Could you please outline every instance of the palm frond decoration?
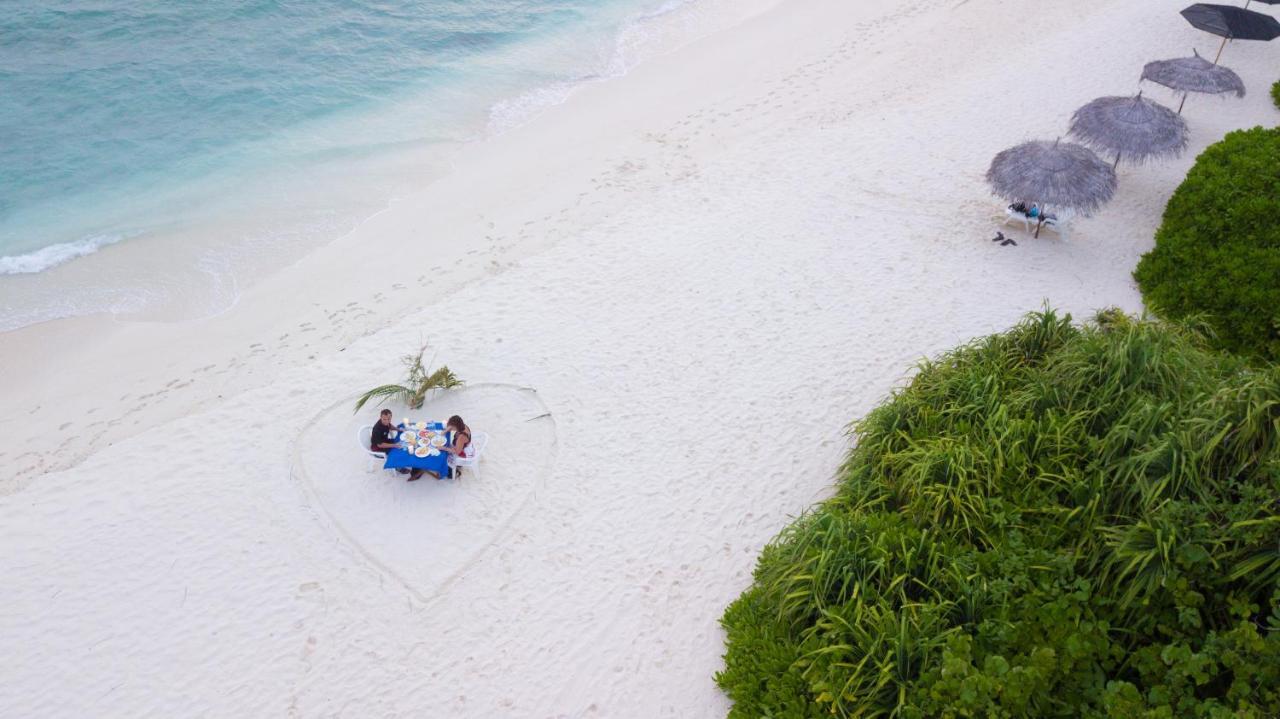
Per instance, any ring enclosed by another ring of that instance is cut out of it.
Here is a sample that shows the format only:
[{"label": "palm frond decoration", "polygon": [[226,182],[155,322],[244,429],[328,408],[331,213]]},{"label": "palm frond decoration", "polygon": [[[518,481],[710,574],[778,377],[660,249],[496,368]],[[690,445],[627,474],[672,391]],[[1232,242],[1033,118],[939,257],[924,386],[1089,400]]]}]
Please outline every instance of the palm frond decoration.
[{"label": "palm frond decoration", "polygon": [[426,369],[434,363],[434,359],[424,364],[423,358],[427,349],[425,345],[415,354],[405,355],[402,359],[408,376],[403,384],[384,384],[369,390],[360,396],[356,402],[354,412],[359,412],[369,401],[377,399],[379,405],[390,401],[401,400],[411,409],[421,408],[429,394],[435,390],[453,389],[465,384],[447,365],[443,365],[433,371]]},{"label": "palm frond decoration", "polygon": [[357,399],[355,407],[355,413],[360,410],[370,401],[374,399],[380,399],[379,405],[400,396],[408,396],[412,394],[412,390],[404,385],[394,384],[388,384],[379,386],[367,391]]}]

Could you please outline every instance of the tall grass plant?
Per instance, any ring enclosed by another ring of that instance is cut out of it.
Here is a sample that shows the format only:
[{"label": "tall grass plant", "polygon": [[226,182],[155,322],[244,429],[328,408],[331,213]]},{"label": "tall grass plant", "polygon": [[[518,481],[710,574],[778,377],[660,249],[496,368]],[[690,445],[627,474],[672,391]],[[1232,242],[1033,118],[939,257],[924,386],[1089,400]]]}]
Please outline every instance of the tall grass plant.
[{"label": "tall grass plant", "polygon": [[718,682],[734,701],[731,717],[1240,717],[1280,717],[1280,371],[1208,350],[1199,332],[1106,311],[1085,327],[1045,310],[1014,328],[923,363],[910,384],[853,426],[857,442],[839,471],[837,495],[793,523],[763,551],[750,588],[726,610],[727,654]]}]

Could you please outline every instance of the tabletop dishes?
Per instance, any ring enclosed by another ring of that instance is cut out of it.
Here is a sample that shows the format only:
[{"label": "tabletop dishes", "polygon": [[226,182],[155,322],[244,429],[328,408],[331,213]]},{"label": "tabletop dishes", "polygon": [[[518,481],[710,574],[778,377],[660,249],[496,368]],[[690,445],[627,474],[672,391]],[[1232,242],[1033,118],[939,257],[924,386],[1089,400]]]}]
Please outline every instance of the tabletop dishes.
[{"label": "tabletop dishes", "polygon": [[402,450],[415,457],[421,459],[441,456],[441,448],[447,444],[447,430],[439,427],[438,423],[431,423],[419,421],[413,423],[407,419],[402,422],[398,437]]}]

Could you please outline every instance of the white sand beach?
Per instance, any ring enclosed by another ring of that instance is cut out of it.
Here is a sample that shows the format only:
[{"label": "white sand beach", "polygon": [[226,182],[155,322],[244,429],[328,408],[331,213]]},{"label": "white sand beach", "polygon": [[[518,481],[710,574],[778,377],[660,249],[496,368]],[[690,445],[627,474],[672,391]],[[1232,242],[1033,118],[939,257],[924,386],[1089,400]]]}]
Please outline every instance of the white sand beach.
[{"label": "white sand beach", "polygon": [[[1004,211],[982,178],[994,154],[1023,140],[1063,136],[1073,109],[1099,96],[1134,94],[1145,61],[1217,51],[1217,40],[1188,26],[1175,2],[968,0],[764,0],[739,6],[740,22],[644,63],[623,77],[588,85],[526,125],[459,150],[451,173],[244,292],[235,307],[210,319],[127,323],[100,316],[53,322],[0,335],[0,608],[0,716],[723,717],[730,706],[713,681],[724,648],[719,615],[747,585],[758,551],[795,516],[823,497],[849,443],[846,426],[893,391],[921,358],[1006,326],[1046,302],[1082,317],[1106,306],[1143,310],[1130,273],[1151,242],[1164,205],[1199,151],[1233,129],[1280,122],[1266,90],[1279,76],[1280,45],[1234,42],[1222,56],[1250,88],[1244,100],[1190,97],[1191,149],[1176,161],[1121,169],[1118,195],[1094,217],[1075,220],[1068,240],[1003,228],[1017,246],[990,243]],[[398,378],[400,357],[424,343],[470,385],[432,400],[420,414],[440,419],[455,411],[492,437],[480,476],[459,482],[413,482],[367,468],[352,433],[377,410],[348,411],[359,391]],[[1172,92],[1145,86],[1146,96],[1177,107]]]}]

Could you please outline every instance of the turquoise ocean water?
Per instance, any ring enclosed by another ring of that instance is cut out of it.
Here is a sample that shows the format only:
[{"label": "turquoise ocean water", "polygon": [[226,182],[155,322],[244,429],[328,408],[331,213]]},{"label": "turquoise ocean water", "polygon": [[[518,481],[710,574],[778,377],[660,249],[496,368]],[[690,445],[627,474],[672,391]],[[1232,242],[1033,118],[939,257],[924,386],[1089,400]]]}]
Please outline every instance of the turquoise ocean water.
[{"label": "turquoise ocean water", "polygon": [[[271,235],[305,236],[310,228],[320,242],[356,222],[328,203],[299,200],[294,192],[323,167],[330,176],[342,177],[344,162],[365,172],[381,158],[402,155],[406,149],[461,143],[519,122],[538,107],[562,97],[566,87],[624,71],[621,53],[647,19],[675,11],[689,0],[206,0],[200,3],[177,0],[0,0],[0,283],[17,276],[43,273],[114,244],[171,234],[233,214],[233,208],[253,207],[270,221],[240,221],[226,241],[242,243]],[[74,303],[0,302],[0,330],[62,315],[107,309],[120,298],[98,286]],[[239,198],[256,181],[253,197]],[[394,193],[393,181],[376,192]],[[370,208],[353,202],[354,214]]]}]

